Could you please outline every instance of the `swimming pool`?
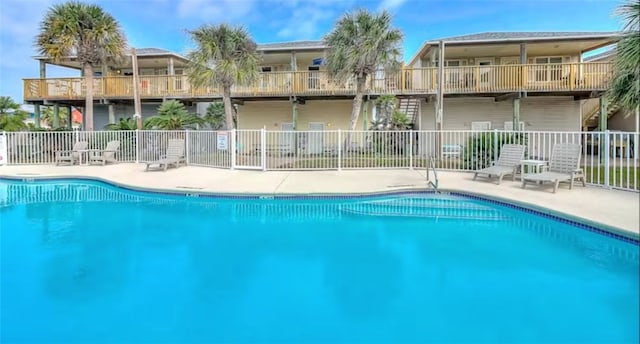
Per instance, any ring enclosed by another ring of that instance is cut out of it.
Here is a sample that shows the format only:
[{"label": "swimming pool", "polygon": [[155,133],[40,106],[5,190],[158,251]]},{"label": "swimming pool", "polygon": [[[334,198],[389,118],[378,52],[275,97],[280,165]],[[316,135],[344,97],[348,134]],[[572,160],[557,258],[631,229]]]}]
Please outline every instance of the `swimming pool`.
[{"label": "swimming pool", "polygon": [[346,199],[260,199],[187,197],[134,192],[97,182],[65,180],[25,182],[0,180],[1,338],[3,342],[179,342],[183,343],[224,342],[298,343],[533,342],[638,342],[639,311],[638,246],[633,240],[625,241],[503,205],[457,195],[412,194]]}]

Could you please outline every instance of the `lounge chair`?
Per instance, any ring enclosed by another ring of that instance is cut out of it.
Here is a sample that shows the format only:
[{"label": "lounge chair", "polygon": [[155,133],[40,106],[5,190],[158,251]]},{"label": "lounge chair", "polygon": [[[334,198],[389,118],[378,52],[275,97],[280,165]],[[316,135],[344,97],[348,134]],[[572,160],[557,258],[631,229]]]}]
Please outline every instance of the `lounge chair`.
[{"label": "lounge chair", "polygon": [[89,163],[98,162],[105,166],[109,162],[116,162],[115,156],[119,149],[120,141],[115,140],[113,141],[109,141],[106,146],[104,150],[90,150]]},{"label": "lounge chair", "polygon": [[76,161],[79,163],[81,162],[81,158],[83,153],[87,152],[88,142],[84,141],[77,141],[73,146],[72,150],[59,150],[55,152],[55,161],[57,166],[62,162],[67,162],[71,165],[74,165]]},{"label": "lounge chair", "polygon": [[515,180],[515,176],[523,158],[524,158],[525,146],[517,144],[507,144],[503,145],[498,159],[493,166],[478,170],[475,170],[473,179],[474,181],[479,174],[485,174],[489,178],[496,175],[498,178],[497,184],[499,185],[505,175],[511,174],[514,182]]},{"label": "lounge chair", "polygon": [[158,165],[158,169],[163,169],[165,172],[171,164],[173,167],[179,167],[181,163],[185,163],[185,144],[184,140],[180,139],[170,139],[168,142],[166,153],[160,157],[160,159],[153,161],[149,161],[145,162],[146,166],[145,171],[148,171],[151,165]]},{"label": "lounge chair", "polygon": [[540,173],[523,174],[522,179],[522,187],[523,189],[528,181],[535,182],[552,182],[554,185],[553,192],[556,192],[560,182],[570,181],[570,190],[573,186],[574,180],[581,179],[583,186],[586,186],[583,172],[580,168],[581,148],[581,144],[572,144],[564,143],[562,144],[555,144],[553,147],[550,161],[547,170]]}]

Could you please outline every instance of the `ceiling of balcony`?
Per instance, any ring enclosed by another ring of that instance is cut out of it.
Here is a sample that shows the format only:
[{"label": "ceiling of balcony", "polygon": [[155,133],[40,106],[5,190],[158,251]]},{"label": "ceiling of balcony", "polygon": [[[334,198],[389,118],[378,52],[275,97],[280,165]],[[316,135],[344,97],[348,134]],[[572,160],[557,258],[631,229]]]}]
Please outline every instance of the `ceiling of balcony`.
[{"label": "ceiling of balcony", "polygon": [[[592,40],[543,42],[535,43],[527,43],[526,48],[528,56],[577,56],[586,51],[592,50],[612,43],[612,39],[594,39]],[[445,45],[445,55],[447,59],[452,58],[498,57],[507,56],[520,56],[520,44],[484,44],[450,45]],[[432,46],[422,54],[422,59],[428,59],[432,50],[437,48],[437,46]]]}]

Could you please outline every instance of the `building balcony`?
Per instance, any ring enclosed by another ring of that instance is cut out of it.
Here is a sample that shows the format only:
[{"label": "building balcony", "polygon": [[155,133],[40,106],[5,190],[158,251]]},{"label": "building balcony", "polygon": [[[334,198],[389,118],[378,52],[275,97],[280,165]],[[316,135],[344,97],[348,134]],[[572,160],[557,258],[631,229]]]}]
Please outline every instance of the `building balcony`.
[{"label": "building balcony", "polygon": [[[469,66],[444,68],[443,87],[444,94],[495,94],[517,92],[546,93],[561,93],[603,91],[607,89],[612,75],[613,65],[609,62],[579,63]],[[257,81],[250,85],[233,87],[232,96],[236,98],[260,98],[297,96],[306,97],[351,96],[355,94],[355,81],[341,81],[331,78],[326,71],[285,71],[260,73]],[[393,72],[380,71],[373,74],[368,81],[371,95],[392,94],[400,96],[436,94],[437,90],[438,69],[434,66],[425,68],[406,68]],[[185,75],[144,75],[139,77],[139,91],[141,99],[146,100],[169,98],[203,100],[221,98],[222,92],[220,87],[206,88],[192,87]],[[24,100],[29,102],[44,101],[79,101],[85,98],[85,78],[68,78],[24,79]],[[94,77],[94,99],[104,99],[113,100],[133,98],[134,85],[132,76]]]}]

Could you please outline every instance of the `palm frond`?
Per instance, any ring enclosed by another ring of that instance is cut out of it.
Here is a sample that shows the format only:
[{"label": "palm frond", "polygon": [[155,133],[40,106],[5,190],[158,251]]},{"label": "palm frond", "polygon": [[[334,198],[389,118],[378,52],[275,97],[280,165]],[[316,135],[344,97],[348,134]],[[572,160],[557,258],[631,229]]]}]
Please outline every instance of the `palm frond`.
[{"label": "palm frond", "polygon": [[640,106],[640,35],[637,30],[640,30],[640,0],[630,0],[629,2],[619,7],[616,13],[621,16],[624,21],[624,27],[625,33],[618,43],[616,49],[616,55],[614,63],[614,75],[611,87],[608,92],[608,95],[612,101],[628,109],[633,109]]},{"label": "palm frond", "polygon": [[353,77],[362,79],[380,69],[387,69],[399,65],[402,53],[401,48],[403,37],[402,31],[392,27],[392,16],[387,10],[375,15],[364,9],[359,9],[352,12],[347,13],[338,20],[333,30],[324,37],[328,47],[326,55],[327,63],[327,68],[330,74],[336,78],[344,80]]}]

